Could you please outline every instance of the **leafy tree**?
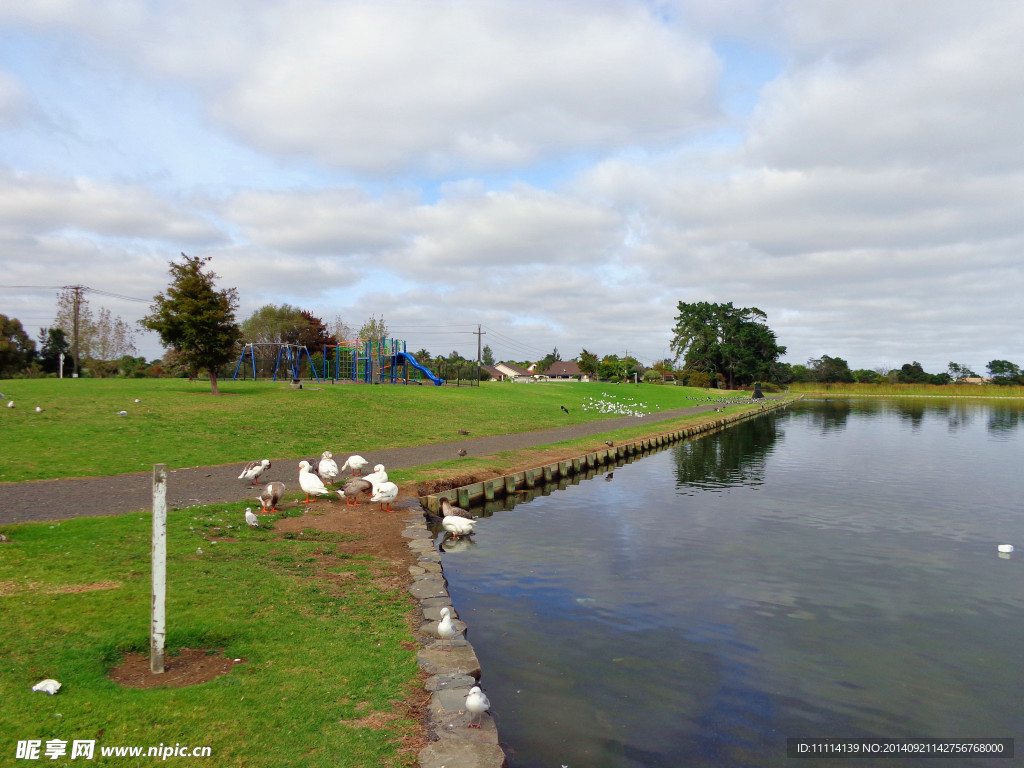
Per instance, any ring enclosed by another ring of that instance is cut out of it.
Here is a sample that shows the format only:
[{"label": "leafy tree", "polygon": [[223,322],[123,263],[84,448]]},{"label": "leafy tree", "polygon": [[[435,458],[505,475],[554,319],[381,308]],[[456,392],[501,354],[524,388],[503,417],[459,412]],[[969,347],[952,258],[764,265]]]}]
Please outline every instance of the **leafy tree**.
[{"label": "leafy tree", "polygon": [[582,373],[592,377],[596,377],[598,372],[599,364],[599,360],[596,354],[590,352],[583,348],[578,358],[578,367]]},{"label": "leafy tree", "polygon": [[989,376],[995,379],[1004,377],[1011,378],[1019,377],[1021,374],[1021,369],[1018,365],[1006,360],[992,360],[987,365]]},{"label": "leafy tree", "polygon": [[481,354],[482,364],[486,366],[493,366],[495,362],[492,349],[486,344],[482,349]]},{"label": "leafy tree", "polygon": [[192,257],[182,254],[184,263],[170,262],[171,282],[166,293],[156,295],[150,313],[140,321],[143,326],[157,332],[164,346],[176,352],[178,360],[190,371],[205,370],[209,373],[212,394],[219,394],[216,369],[234,358],[241,331],[235,320],[234,311],[237,307],[237,289],[215,290],[214,281],[219,277],[211,271],[204,272],[203,267],[211,258]]},{"label": "leafy tree", "polygon": [[41,328],[39,336],[40,350],[39,358],[41,367],[44,372],[55,374],[59,372],[61,364],[60,355],[64,354],[67,358],[70,352],[70,344],[67,340],[64,330],[58,327]]},{"label": "leafy tree", "polygon": [[556,346],[551,353],[549,353],[537,363],[537,372],[543,372],[550,368],[553,363],[562,360]]},{"label": "leafy tree", "polygon": [[913,383],[944,384],[950,382],[950,377],[946,374],[933,375],[924,371],[922,366],[919,362],[915,361],[909,364],[904,364],[900,369],[897,375],[897,381],[900,383]]},{"label": "leafy tree", "polygon": [[20,373],[29,366],[36,354],[35,342],[28,336],[19,320],[0,313],[0,377],[9,376]]},{"label": "leafy tree", "polygon": [[884,377],[876,371],[867,369],[858,369],[851,372],[856,383],[867,383],[871,384],[884,382]]},{"label": "leafy tree", "polygon": [[412,354],[413,356],[421,365],[429,365],[433,359],[431,353],[424,348]]},{"label": "leafy tree", "polygon": [[970,377],[977,377],[977,374],[967,366],[953,362],[948,363],[948,374],[952,380],[957,380]]},{"label": "leafy tree", "polygon": [[371,341],[374,345],[378,343],[389,336],[388,328],[383,316],[378,317],[371,315],[358,331],[358,338]]},{"label": "leafy tree", "polygon": [[816,381],[827,383],[851,383],[854,379],[853,375],[849,368],[847,361],[840,358],[833,358],[824,354],[821,358],[808,360],[807,366]]},{"label": "leafy tree", "polygon": [[675,353],[675,361],[683,356],[685,368],[707,372],[714,378],[721,374],[727,379],[729,388],[734,388],[736,384],[768,380],[778,359],[787,349],[777,344],[775,335],[765,322],[767,316],[762,310],[755,308],[735,308],[732,303],[714,304],[706,302],[690,303],[679,302],[671,348]]}]

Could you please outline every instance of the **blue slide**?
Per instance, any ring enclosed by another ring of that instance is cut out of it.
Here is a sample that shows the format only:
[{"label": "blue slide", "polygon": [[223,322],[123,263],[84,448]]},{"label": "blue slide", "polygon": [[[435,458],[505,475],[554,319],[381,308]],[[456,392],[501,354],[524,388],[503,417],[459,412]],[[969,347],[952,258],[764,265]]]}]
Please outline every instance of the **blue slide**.
[{"label": "blue slide", "polygon": [[396,356],[396,362],[403,361],[407,362],[412,366],[421,372],[437,386],[443,385],[444,381],[436,376],[432,371],[417,362],[415,358],[407,353],[403,352],[399,352]]}]

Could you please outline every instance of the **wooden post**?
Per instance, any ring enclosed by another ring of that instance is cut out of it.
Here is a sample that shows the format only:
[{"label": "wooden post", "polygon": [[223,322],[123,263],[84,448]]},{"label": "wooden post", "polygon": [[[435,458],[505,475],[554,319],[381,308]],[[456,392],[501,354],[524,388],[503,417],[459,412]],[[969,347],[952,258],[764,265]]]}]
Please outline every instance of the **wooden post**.
[{"label": "wooden post", "polygon": [[166,491],[167,475],[166,464],[156,464],[153,470],[153,511],[152,534],[152,602],[151,625],[151,672],[155,674],[164,674],[164,654],[166,634],[165,616],[167,539],[166,532]]}]

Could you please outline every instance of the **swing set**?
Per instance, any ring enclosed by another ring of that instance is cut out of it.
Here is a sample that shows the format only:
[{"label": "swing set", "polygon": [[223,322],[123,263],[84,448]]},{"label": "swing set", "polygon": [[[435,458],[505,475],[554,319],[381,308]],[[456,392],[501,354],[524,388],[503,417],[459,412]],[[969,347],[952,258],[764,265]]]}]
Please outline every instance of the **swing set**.
[{"label": "swing set", "polygon": [[249,343],[244,346],[234,373],[233,380],[237,380],[241,370],[243,379],[249,366],[243,370],[243,365],[248,359],[251,364],[253,380],[260,378],[257,372],[257,359],[260,360],[260,368],[265,370],[268,366],[270,356],[264,353],[266,349],[276,348],[277,352],[272,374],[272,380],[276,380],[283,361],[292,380],[300,379],[304,355],[313,376],[319,383],[321,379],[306,346],[286,343]]}]

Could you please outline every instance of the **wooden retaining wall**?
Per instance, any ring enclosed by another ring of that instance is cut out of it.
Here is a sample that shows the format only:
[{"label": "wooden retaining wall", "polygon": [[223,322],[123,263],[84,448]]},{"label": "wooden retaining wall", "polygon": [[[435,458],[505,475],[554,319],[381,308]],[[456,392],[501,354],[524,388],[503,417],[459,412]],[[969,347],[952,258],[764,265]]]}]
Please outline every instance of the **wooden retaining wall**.
[{"label": "wooden retaining wall", "polygon": [[676,442],[714,432],[740,421],[759,416],[791,404],[793,399],[765,401],[761,407],[729,415],[701,424],[683,428],[664,434],[614,445],[601,450],[503,476],[421,497],[420,502],[424,508],[435,514],[439,512],[442,498],[447,498],[451,504],[464,508],[481,504],[488,506],[519,494],[546,495],[554,485],[564,487],[574,480],[578,482],[592,476],[605,469],[616,466]]}]

